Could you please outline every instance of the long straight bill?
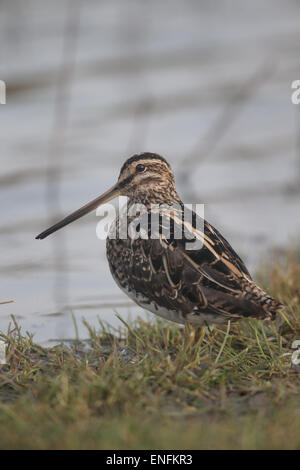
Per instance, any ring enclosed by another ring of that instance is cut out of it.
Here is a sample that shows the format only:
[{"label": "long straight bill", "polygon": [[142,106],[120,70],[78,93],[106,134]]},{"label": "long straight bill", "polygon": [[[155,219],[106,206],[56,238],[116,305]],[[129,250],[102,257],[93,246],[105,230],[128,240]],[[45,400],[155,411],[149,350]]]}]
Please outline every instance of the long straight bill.
[{"label": "long straight bill", "polygon": [[109,190],[100,196],[88,203],[84,206],[69,215],[62,220],[52,226],[38,235],[35,239],[43,239],[60,229],[71,223],[94,210],[99,206],[103,204],[120,195],[120,189],[118,183]]}]

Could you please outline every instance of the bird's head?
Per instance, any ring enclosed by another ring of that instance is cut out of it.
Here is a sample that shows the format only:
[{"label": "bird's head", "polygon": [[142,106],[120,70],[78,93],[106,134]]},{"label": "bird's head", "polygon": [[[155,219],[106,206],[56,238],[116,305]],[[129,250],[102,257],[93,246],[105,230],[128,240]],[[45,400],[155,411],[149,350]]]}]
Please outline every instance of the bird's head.
[{"label": "bird's head", "polygon": [[170,166],[163,156],[153,153],[144,153],[134,155],[127,160],[123,165],[121,169],[117,184],[121,195],[128,196],[131,202],[136,202],[145,204],[154,203],[171,203],[178,199],[175,187],[174,175]]},{"label": "bird's head", "polygon": [[167,161],[160,155],[153,153],[144,153],[134,155],[125,161],[121,169],[117,183],[103,194],[68,216],[64,219],[40,234],[35,238],[42,239],[54,232],[67,225],[95,209],[101,205],[108,202],[116,197],[121,195],[129,198],[130,203],[141,203],[146,205],[155,204],[166,204],[171,205],[180,201],[176,191],[173,171]]}]

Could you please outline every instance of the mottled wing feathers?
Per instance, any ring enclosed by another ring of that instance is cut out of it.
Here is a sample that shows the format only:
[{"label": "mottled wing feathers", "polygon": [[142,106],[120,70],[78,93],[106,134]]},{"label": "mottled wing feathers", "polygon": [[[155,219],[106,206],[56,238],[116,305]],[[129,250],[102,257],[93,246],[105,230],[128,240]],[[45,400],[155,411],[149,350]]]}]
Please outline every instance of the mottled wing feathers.
[{"label": "mottled wing feathers", "polygon": [[[219,323],[240,318],[244,316],[252,316],[263,318],[274,313],[280,305],[260,289],[251,279],[249,272],[240,258],[217,230],[193,212],[184,218],[180,207],[171,213],[166,211],[160,212],[159,224],[153,232],[149,218],[148,235],[152,229],[152,238],[131,240],[109,240],[107,252],[112,273],[119,285],[140,304],[147,308],[147,302],[172,312],[178,312],[179,322],[188,321],[195,324],[212,323]],[[187,249],[187,243],[191,245],[192,237],[201,242],[201,249]],[[119,257],[125,257],[122,261]]]},{"label": "mottled wing feathers", "polygon": [[205,232],[208,236],[214,245],[216,250],[221,255],[228,260],[231,261],[238,270],[249,278],[251,278],[250,274],[244,263],[241,259],[233,249],[226,239],[222,236],[218,230],[213,227],[205,220]]}]

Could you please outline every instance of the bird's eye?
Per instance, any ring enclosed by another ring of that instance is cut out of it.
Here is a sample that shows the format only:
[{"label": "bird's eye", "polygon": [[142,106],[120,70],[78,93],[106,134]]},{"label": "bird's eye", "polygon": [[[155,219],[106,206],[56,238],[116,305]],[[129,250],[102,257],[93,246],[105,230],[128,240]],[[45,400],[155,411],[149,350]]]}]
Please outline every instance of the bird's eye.
[{"label": "bird's eye", "polygon": [[145,165],[141,164],[139,164],[136,166],[136,170],[137,172],[141,172],[145,171],[146,168]]}]

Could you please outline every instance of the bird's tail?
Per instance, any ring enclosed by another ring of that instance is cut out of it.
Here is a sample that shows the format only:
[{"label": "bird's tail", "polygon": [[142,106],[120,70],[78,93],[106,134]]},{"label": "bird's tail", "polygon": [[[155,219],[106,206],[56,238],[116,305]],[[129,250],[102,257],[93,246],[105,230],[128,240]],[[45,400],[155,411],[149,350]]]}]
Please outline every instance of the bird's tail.
[{"label": "bird's tail", "polygon": [[246,298],[251,301],[256,303],[260,305],[262,309],[265,314],[265,318],[269,318],[273,320],[275,319],[277,313],[285,307],[281,302],[275,299],[268,294],[252,281],[250,285],[248,284],[246,291]]},{"label": "bird's tail", "polygon": [[277,313],[285,307],[284,304],[283,304],[270,296],[267,294],[265,292],[261,299],[261,304],[266,314],[270,316],[272,320],[274,320],[276,316]]}]

